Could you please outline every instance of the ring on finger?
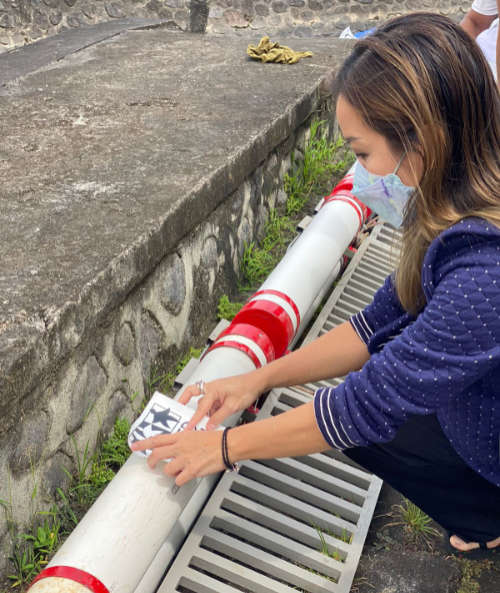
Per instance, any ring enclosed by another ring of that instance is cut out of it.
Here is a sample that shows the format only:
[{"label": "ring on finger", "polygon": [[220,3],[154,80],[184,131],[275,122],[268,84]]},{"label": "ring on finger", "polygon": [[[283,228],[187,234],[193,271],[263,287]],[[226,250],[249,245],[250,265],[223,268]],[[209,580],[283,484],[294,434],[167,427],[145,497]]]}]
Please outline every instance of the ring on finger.
[{"label": "ring on finger", "polygon": [[202,380],[200,380],[196,382],[196,386],[197,386],[200,392],[200,395],[205,395],[205,382]]}]

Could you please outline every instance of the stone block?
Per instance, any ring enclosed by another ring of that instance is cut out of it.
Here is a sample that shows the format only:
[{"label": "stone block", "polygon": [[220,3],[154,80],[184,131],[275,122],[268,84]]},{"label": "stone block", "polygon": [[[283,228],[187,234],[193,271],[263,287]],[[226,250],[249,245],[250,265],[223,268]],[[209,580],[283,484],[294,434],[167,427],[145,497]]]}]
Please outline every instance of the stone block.
[{"label": "stone block", "polygon": [[62,15],[61,11],[57,11],[55,12],[51,12],[49,15],[49,19],[50,23],[54,26],[58,25],[61,21],[62,19]]},{"label": "stone block", "polygon": [[254,236],[253,229],[252,225],[248,217],[244,217],[241,221],[237,233],[238,254],[241,258],[246,245],[250,244]]},{"label": "stone block", "polygon": [[178,254],[174,254],[167,257],[161,265],[161,269],[164,277],[160,290],[160,297],[163,307],[173,315],[177,315],[181,312],[186,296],[186,281],[184,264],[181,258]]},{"label": "stone block", "polygon": [[107,380],[106,374],[94,356],[90,356],[83,366],[81,374],[77,379],[71,397],[71,403],[70,416],[67,420],[66,427],[67,434],[72,434],[82,426],[86,417],[90,412],[97,401],[102,394],[105,388]]},{"label": "stone block", "polygon": [[147,11],[158,15],[161,19],[169,19],[173,18],[173,12],[165,7],[160,0],[150,0],[145,6]]},{"label": "stone block", "polygon": [[258,16],[265,17],[269,15],[269,8],[267,4],[256,4],[254,8],[255,12]]},{"label": "stone block", "polygon": [[66,22],[69,26],[73,28],[77,28],[81,26],[82,22],[79,17],[75,15],[72,15],[66,18]]},{"label": "stone block", "polygon": [[113,429],[115,423],[117,419],[121,414],[129,405],[130,401],[127,395],[120,390],[116,390],[113,394],[107,405],[107,411],[102,423],[100,430],[101,437],[105,439],[109,437]]},{"label": "stone block", "polygon": [[163,339],[163,333],[160,324],[150,311],[144,310],[141,315],[141,325],[139,345],[139,350],[145,385],[149,380],[152,366],[158,357]]},{"label": "stone block", "polygon": [[131,363],[135,355],[135,338],[131,327],[129,323],[123,323],[115,337],[114,348],[115,355],[118,357],[122,365],[127,366]]},{"label": "stone block", "polygon": [[217,267],[218,259],[217,241],[214,236],[208,236],[205,240],[203,244],[201,255],[201,260],[200,262],[202,266],[208,269]]},{"label": "stone block", "polygon": [[224,11],[225,10],[221,7],[216,5],[213,5],[209,7],[209,11],[208,16],[210,18],[222,18]]},{"label": "stone block", "polygon": [[96,16],[98,10],[96,5],[90,2],[87,2],[79,6],[81,11],[83,15],[87,18],[91,20]]},{"label": "stone block", "polygon": [[5,28],[5,29],[13,27],[13,20],[11,16],[7,14],[3,14],[1,15],[0,16],[0,28]]},{"label": "stone block", "polygon": [[189,22],[190,16],[189,12],[186,10],[182,10],[182,9],[174,12],[174,19],[176,24],[181,27],[185,25],[185,24]]},{"label": "stone block", "polygon": [[38,10],[33,12],[33,22],[38,26],[43,29],[48,29],[49,27],[49,22],[48,18],[46,14]]},{"label": "stone block", "polygon": [[105,2],[104,6],[105,6],[106,13],[112,18],[121,18],[125,16],[125,12],[122,6],[119,4],[115,2]]},{"label": "stone block", "polygon": [[61,451],[57,451],[48,461],[44,467],[41,482],[42,491],[51,498],[55,498],[57,493],[57,488],[66,489],[70,482],[70,479],[67,472],[71,474],[73,467],[73,463],[70,457]]},{"label": "stone block", "polygon": [[305,22],[314,20],[315,19],[315,15],[313,11],[309,10],[304,10],[302,13],[302,17]]},{"label": "stone block", "polygon": [[323,8],[323,2],[320,0],[308,0],[308,5],[311,10],[317,11],[321,11]]},{"label": "stone block", "polygon": [[17,443],[9,459],[9,467],[14,475],[18,475],[35,467],[41,458],[46,444],[51,424],[51,420],[49,416],[45,411],[39,410],[32,413],[26,417],[21,419],[18,435],[16,439]]},{"label": "stone block", "polygon": [[273,11],[278,14],[287,12],[289,7],[287,3],[283,1],[273,1],[271,5]]},{"label": "stone block", "polygon": [[223,15],[225,23],[231,27],[240,28],[245,28],[249,26],[249,21],[242,12],[234,10],[226,10]]}]

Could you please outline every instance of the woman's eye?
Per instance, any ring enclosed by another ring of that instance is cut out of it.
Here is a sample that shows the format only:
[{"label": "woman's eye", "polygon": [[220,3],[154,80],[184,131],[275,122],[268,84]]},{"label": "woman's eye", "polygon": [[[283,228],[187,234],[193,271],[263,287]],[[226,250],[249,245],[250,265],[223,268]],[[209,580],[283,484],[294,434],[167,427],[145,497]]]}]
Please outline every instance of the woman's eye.
[{"label": "woman's eye", "polygon": [[355,153],[356,158],[361,159],[366,159],[368,155],[365,153]]}]

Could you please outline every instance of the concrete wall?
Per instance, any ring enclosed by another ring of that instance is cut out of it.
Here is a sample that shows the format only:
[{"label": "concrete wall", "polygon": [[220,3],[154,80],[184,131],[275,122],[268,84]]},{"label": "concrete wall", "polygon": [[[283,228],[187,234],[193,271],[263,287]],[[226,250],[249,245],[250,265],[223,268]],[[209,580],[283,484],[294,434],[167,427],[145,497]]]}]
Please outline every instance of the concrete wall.
[{"label": "concrete wall", "polygon": [[316,34],[337,34],[350,23],[360,29],[374,25],[393,16],[416,10],[434,10],[458,19],[470,6],[472,0],[420,0],[208,0],[0,0],[0,52],[46,37],[67,29],[78,28],[91,24],[128,17],[163,20],[169,27],[198,32],[229,33],[246,29],[255,30],[256,34],[283,29],[287,30],[293,28],[298,35],[309,36]]},{"label": "concrete wall", "polygon": [[[244,245],[262,233],[270,209],[284,202],[283,179],[291,164],[291,151],[304,146],[310,128],[305,123],[272,152],[258,168],[207,219],[180,242],[174,252],[167,254],[141,285],[137,287],[119,307],[109,313],[104,323],[95,328],[90,338],[79,344],[58,366],[52,377],[38,386],[29,396],[34,406],[17,428],[0,440],[0,499],[10,502],[15,523],[20,528],[29,525],[36,510],[49,508],[57,488],[69,483],[64,468],[75,469],[75,446],[81,455],[87,445],[92,453],[99,438],[109,434],[118,415],[133,418],[145,392],[145,385],[156,368],[167,366],[194,342],[199,344],[216,324],[216,305],[221,294],[234,288]],[[6,570],[11,543],[5,514],[0,511],[0,577]]]}]

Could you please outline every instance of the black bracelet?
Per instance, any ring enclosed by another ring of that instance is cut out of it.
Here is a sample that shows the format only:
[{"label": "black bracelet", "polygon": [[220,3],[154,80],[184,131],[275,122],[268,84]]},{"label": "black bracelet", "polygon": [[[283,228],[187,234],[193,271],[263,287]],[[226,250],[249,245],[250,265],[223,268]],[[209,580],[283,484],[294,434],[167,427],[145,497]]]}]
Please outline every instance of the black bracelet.
[{"label": "black bracelet", "polygon": [[222,456],[223,462],[225,466],[228,471],[239,471],[239,467],[237,463],[231,463],[229,459],[228,450],[227,438],[227,434],[231,427],[227,427],[223,429],[222,440]]}]

